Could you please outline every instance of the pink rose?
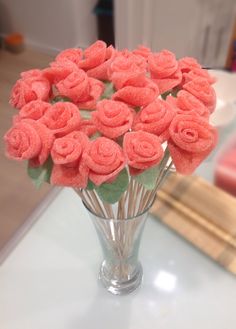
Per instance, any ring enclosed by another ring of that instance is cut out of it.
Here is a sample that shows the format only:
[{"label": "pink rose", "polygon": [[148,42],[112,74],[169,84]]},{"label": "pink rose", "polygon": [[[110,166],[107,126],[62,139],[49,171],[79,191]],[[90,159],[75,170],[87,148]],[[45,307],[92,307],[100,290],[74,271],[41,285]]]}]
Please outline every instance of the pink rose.
[{"label": "pink rose", "polygon": [[134,86],[141,86],[145,83],[146,75],[146,61],[141,56],[137,56],[129,52],[123,52],[125,53],[118,54],[110,66],[109,71],[109,75],[110,79],[114,84],[116,89],[121,89],[122,87],[131,85]]},{"label": "pink rose", "polygon": [[56,139],[51,150],[51,155],[54,163],[57,164],[67,164],[71,163],[73,164],[78,161],[81,157],[84,150],[88,145],[89,143],[89,138],[83,132],[77,131],[75,131],[63,137]]},{"label": "pink rose", "polygon": [[187,73],[183,73],[183,79],[182,84],[184,84],[190,81],[192,81],[196,79],[197,78],[203,78],[207,80],[209,84],[214,84],[216,82],[216,78],[210,75],[207,70],[199,68],[195,68]]},{"label": "pink rose", "polygon": [[183,57],[178,61],[179,65],[179,67],[182,73],[187,73],[193,70],[194,69],[201,69],[201,65],[199,64],[195,58],[191,57]]},{"label": "pink rose", "polygon": [[79,102],[78,105],[81,109],[93,110],[96,108],[96,104],[98,100],[99,100],[105,89],[105,85],[99,80],[91,78],[89,78],[90,91],[88,100],[84,102]]},{"label": "pink rose", "polygon": [[80,113],[78,108],[77,107],[77,106],[72,103],[68,102],[58,102],[51,106],[51,107],[40,120],[43,124],[44,124],[54,133],[56,137],[61,137],[73,131],[74,130],[78,130],[80,125],[81,119]]},{"label": "pink rose", "polygon": [[79,67],[84,70],[86,71],[90,69],[94,68],[102,64],[106,61],[107,51],[107,47],[106,43],[100,40],[98,40],[90,46],[84,50],[84,59],[81,60],[79,64]]},{"label": "pink rose", "polygon": [[39,100],[48,101],[51,91],[51,86],[48,80],[44,77],[43,73],[39,70],[30,70],[21,74],[22,78],[17,81],[13,88],[11,92],[10,100],[10,104],[14,107],[20,109],[26,104],[34,100]]},{"label": "pink rose", "polygon": [[183,89],[187,91],[191,94],[195,96],[197,98],[208,108],[211,113],[214,111],[216,103],[216,95],[214,90],[205,78],[196,78],[196,79],[185,84],[184,83]]},{"label": "pink rose", "polygon": [[146,107],[143,108],[136,116],[134,120],[133,129],[138,132],[139,130],[148,132],[159,136],[161,141],[167,140],[169,135],[168,128],[170,124],[176,113],[173,106],[172,106],[165,101],[160,99],[157,99]]},{"label": "pink rose", "polygon": [[131,86],[133,85],[126,86],[120,89],[113,94],[112,99],[117,101],[121,101],[124,102],[130,106],[138,107],[142,106],[146,106],[155,100],[159,95],[159,90],[156,84],[151,81],[150,79],[146,78],[145,79],[142,85],[143,86]]},{"label": "pink rose", "polygon": [[78,66],[83,56],[83,52],[82,49],[78,48],[69,48],[59,53],[56,58],[56,62],[65,62],[69,61],[77,65]]},{"label": "pink rose", "polygon": [[94,184],[98,186],[104,183],[115,179],[120,172],[125,166],[125,160],[124,155],[122,149],[118,144],[111,140],[104,137],[100,137],[95,140],[91,142],[90,147],[84,154],[85,163],[89,169],[89,178]]},{"label": "pink rose", "polygon": [[6,153],[9,158],[16,160],[30,160],[30,166],[39,166],[43,164],[47,159],[50,153],[51,148],[54,140],[53,134],[42,124],[33,120],[28,119],[15,123],[14,126],[5,134],[4,138],[7,148]]},{"label": "pink rose", "polygon": [[127,162],[130,167],[130,174],[138,174],[145,170],[158,164],[162,160],[164,153],[160,141],[158,137],[152,134],[142,131],[135,132],[129,132],[125,134],[123,143],[124,151]]},{"label": "pink rose", "polygon": [[182,79],[182,75],[180,70],[178,66],[178,63],[173,53],[167,50],[164,50],[158,53],[151,53],[148,58],[148,63],[151,76],[153,80],[158,86],[161,94],[172,89],[180,84]]},{"label": "pink rose", "polygon": [[124,103],[105,99],[97,103],[97,111],[93,112],[92,115],[96,126],[99,131],[105,136],[111,138],[116,138],[122,135],[130,129],[132,125],[134,115],[130,108]]},{"label": "pink rose", "polygon": [[108,74],[108,70],[110,66],[116,55],[116,50],[111,46],[109,46],[106,50],[106,54],[104,62],[100,64],[95,67],[91,68],[86,71],[89,77],[92,77],[96,79],[103,80],[109,80]]},{"label": "pink rose", "polygon": [[83,157],[84,150],[89,146],[89,139],[83,132],[75,131],[61,138],[55,140],[51,153],[54,164],[50,180],[52,184],[57,185],[74,187],[79,188],[84,188],[87,186],[89,169],[85,164]]},{"label": "pink rose", "polygon": [[50,67],[43,70],[43,73],[46,78],[53,84],[57,84],[58,83],[62,80],[66,79],[70,74],[79,70],[78,66],[73,62],[65,59],[64,61],[55,61],[51,63],[50,62]]},{"label": "pink rose", "polygon": [[184,90],[180,90],[182,91],[179,91],[176,98],[171,96],[167,96],[167,100],[166,98],[167,103],[171,104],[176,110],[177,114],[198,115],[208,120],[210,115],[210,113],[207,107],[200,101],[194,96],[188,92]]},{"label": "pink rose", "polygon": [[207,121],[203,119],[198,116],[192,115],[177,115],[173,120],[169,128],[170,138],[168,142],[168,146],[172,160],[175,166],[177,171],[182,174],[191,174],[204,159],[208,156],[215,146],[217,141],[217,132],[215,128],[209,125]]},{"label": "pink rose", "polygon": [[37,101],[32,101],[23,106],[19,112],[19,114],[20,118],[24,119],[25,118],[36,120],[38,120],[51,108],[51,104],[40,100],[35,100]]},{"label": "pink rose", "polygon": [[135,51],[134,49],[132,53],[136,55],[138,55],[146,59],[148,59],[148,55],[149,56],[151,52],[150,48],[146,47],[143,45],[139,45],[137,49],[136,47]]},{"label": "pink rose", "polygon": [[102,82],[98,80],[88,77],[86,73],[82,70],[78,70],[68,75],[64,80],[62,80],[55,85],[61,95],[68,97],[81,108],[85,108],[94,109],[96,104],[96,102],[103,92],[104,86]]}]

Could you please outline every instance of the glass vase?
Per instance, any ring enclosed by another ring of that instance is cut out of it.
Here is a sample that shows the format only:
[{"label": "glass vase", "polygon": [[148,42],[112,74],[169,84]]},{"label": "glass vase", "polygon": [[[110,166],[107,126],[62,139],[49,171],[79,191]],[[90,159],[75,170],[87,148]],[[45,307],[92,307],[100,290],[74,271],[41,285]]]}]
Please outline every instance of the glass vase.
[{"label": "glass vase", "polygon": [[130,293],[140,286],[142,280],[143,272],[141,264],[138,259],[139,249],[143,231],[149,208],[145,209],[142,213],[130,218],[125,218],[117,219],[100,217],[94,213],[85,206],[89,213],[96,230],[103,252],[103,260],[100,268],[99,279],[105,288],[111,293],[117,295],[121,295]]}]

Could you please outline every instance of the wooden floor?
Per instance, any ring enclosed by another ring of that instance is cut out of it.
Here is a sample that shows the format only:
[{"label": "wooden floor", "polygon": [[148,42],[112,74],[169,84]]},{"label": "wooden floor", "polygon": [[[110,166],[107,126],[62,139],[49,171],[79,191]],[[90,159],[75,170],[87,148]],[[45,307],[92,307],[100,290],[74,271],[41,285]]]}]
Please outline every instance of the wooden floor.
[{"label": "wooden floor", "polygon": [[8,160],[4,155],[4,144],[2,138],[6,131],[11,125],[11,120],[16,111],[12,109],[8,103],[10,90],[15,82],[19,77],[20,72],[33,68],[44,68],[52,59],[50,55],[41,54],[31,50],[25,50],[22,54],[16,55],[6,52],[0,50],[0,250],[24,222],[35,207],[43,198],[49,190],[49,186],[45,185],[41,190],[36,190],[29,178],[27,177],[25,169],[25,164]]}]

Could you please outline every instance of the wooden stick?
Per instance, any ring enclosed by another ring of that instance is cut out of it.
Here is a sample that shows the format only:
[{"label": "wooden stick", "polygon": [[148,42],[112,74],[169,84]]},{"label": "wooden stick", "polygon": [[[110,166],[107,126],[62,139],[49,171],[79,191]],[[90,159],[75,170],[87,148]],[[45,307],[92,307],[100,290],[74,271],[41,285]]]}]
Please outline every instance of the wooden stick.
[{"label": "wooden stick", "polygon": [[127,217],[129,218],[131,217],[131,213],[133,201],[133,183],[134,181],[131,175],[129,190],[128,191],[129,196],[128,201],[128,208]]},{"label": "wooden stick", "polygon": [[90,191],[89,191],[91,196],[92,196],[94,201],[98,208],[99,208],[100,212],[104,218],[107,218],[107,216],[105,212],[101,206],[101,205],[97,197],[97,196],[93,190],[92,190]]}]

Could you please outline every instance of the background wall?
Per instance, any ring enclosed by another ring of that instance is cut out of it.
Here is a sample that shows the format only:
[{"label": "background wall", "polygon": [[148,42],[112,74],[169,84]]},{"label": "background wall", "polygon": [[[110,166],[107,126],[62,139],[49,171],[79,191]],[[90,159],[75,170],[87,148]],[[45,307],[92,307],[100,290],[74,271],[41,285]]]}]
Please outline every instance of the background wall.
[{"label": "background wall", "polygon": [[23,33],[28,43],[35,47],[45,51],[54,52],[65,48],[78,46],[82,47],[86,47],[90,44],[95,41],[97,37],[96,18],[92,12],[97,0],[0,0],[0,33],[4,34],[17,31]]},{"label": "background wall", "polygon": [[119,49],[126,48],[132,49],[142,43],[152,48],[152,50],[157,51],[166,48],[175,52],[177,57],[187,56],[194,56],[205,66],[223,67],[225,63],[235,17],[236,7],[236,0],[230,0],[161,0],[115,0],[115,12],[116,42]]}]

